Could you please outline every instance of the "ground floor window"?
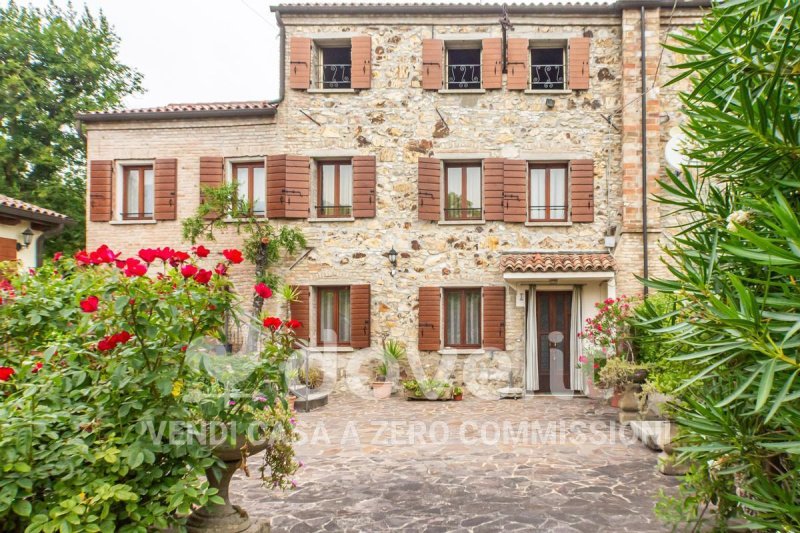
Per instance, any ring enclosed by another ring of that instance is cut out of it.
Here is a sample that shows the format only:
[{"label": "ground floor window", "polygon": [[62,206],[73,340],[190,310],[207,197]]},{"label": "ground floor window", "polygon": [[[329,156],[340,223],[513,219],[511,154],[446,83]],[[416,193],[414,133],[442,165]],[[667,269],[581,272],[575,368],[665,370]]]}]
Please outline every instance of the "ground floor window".
[{"label": "ground floor window", "polygon": [[447,347],[465,348],[480,347],[481,343],[481,288],[460,288],[458,289],[444,289],[445,341]]},{"label": "ground floor window", "polygon": [[350,287],[319,287],[317,291],[318,327],[318,343],[326,345],[346,345],[350,343],[351,320]]}]

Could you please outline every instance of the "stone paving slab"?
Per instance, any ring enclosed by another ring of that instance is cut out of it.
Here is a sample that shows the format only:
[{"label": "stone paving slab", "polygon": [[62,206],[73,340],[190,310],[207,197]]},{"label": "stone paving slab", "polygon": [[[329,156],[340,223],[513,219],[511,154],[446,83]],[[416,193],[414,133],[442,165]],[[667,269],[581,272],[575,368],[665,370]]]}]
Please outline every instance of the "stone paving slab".
[{"label": "stone paving slab", "polygon": [[[468,398],[461,402],[408,402],[396,397],[382,401],[365,400],[341,393],[332,395],[328,405],[313,412],[296,414],[302,439],[297,446],[298,457],[306,464],[296,475],[297,490],[282,492],[262,488],[260,481],[238,473],[232,484],[233,501],[243,506],[252,516],[270,518],[275,532],[353,531],[488,532],[496,531],[599,532],[651,532],[668,530],[652,515],[658,489],[675,487],[679,481],[656,472],[656,455],[634,439],[630,430],[616,423],[617,410],[587,398],[528,397],[522,400],[489,401]],[[256,475],[261,457],[251,457],[249,468]]]}]

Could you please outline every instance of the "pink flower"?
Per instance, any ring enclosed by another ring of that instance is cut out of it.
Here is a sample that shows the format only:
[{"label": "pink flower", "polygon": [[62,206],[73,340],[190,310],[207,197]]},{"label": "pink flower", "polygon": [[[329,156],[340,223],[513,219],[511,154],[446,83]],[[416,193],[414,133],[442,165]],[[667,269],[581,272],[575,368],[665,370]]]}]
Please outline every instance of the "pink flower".
[{"label": "pink flower", "polygon": [[272,290],[267,285],[261,282],[254,286],[254,290],[258,296],[264,299],[269,299],[272,295]]},{"label": "pink flower", "polygon": [[202,245],[200,245],[194,249],[195,254],[200,258],[204,258],[208,256],[210,252],[209,250]]},{"label": "pink flower", "polygon": [[280,318],[274,317],[268,317],[263,320],[263,325],[265,328],[269,328],[273,330],[273,331],[277,329],[281,326],[282,322]]},{"label": "pink flower", "polygon": [[194,277],[195,281],[202,284],[207,284],[210,280],[212,276],[212,272],[204,269],[200,269]]},{"label": "pink flower", "polygon": [[217,274],[221,276],[225,276],[227,274],[227,270],[228,266],[223,263],[219,263],[215,268],[214,270]]},{"label": "pink flower", "polygon": [[63,253],[61,252],[56,252],[53,257],[53,261],[58,261],[63,257]]},{"label": "pink flower", "polygon": [[80,302],[80,306],[82,311],[86,313],[90,313],[96,311],[98,308],[99,298],[92,295],[85,299]]},{"label": "pink flower", "polygon": [[234,264],[238,264],[244,261],[243,255],[240,250],[234,249],[225,249],[222,253],[225,258],[229,261]]},{"label": "pink flower", "polygon": [[586,356],[582,355],[579,358],[579,362],[584,364],[588,362],[588,358]]},{"label": "pink flower", "polygon": [[183,277],[188,278],[194,276],[198,272],[198,268],[192,264],[187,264],[182,266],[180,270]]}]

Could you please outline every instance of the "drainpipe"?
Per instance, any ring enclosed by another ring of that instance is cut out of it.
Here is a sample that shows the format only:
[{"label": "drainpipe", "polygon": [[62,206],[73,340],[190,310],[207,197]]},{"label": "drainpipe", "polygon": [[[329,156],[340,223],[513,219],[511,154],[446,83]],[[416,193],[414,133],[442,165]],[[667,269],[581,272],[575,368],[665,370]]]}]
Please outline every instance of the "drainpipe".
[{"label": "drainpipe", "polygon": [[[641,143],[642,148],[641,155],[642,177],[642,231],[643,253],[643,278],[645,282],[648,280],[648,225],[647,202],[647,129],[647,101],[646,58],[645,15],[645,8],[642,4],[640,17],[641,43]],[[645,283],[643,290],[644,297],[648,295],[648,287]]]},{"label": "drainpipe", "polygon": [[47,238],[57,235],[63,232],[66,224],[62,223],[53,228],[46,230],[39,235],[36,240],[36,253],[35,266],[37,267],[42,266],[44,254],[44,244]]},{"label": "drainpipe", "polygon": [[284,25],[281,18],[280,12],[275,12],[276,21],[279,27],[280,43],[280,56],[279,67],[280,71],[279,80],[279,96],[276,100],[269,101],[270,104],[279,105],[283,100],[285,96],[285,61],[286,43]]}]

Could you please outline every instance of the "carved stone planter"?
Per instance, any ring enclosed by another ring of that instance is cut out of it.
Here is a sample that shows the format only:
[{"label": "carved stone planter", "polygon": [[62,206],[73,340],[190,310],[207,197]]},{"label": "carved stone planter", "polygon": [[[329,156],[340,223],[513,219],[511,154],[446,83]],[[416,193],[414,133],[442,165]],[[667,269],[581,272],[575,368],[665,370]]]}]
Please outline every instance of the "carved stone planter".
[{"label": "carved stone planter", "polygon": [[194,511],[187,520],[187,532],[192,533],[268,533],[270,529],[269,520],[254,520],[250,518],[245,510],[230,501],[229,486],[231,479],[243,462],[241,448],[247,445],[247,452],[249,456],[265,450],[268,444],[251,444],[242,436],[238,436],[236,446],[225,443],[218,446],[214,449],[214,455],[221,459],[225,464],[224,470],[219,478],[211,468],[207,472],[207,477],[211,487],[218,489],[218,495],[224,500],[224,504],[214,504],[210,503],[203,507]]}]

